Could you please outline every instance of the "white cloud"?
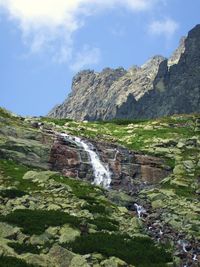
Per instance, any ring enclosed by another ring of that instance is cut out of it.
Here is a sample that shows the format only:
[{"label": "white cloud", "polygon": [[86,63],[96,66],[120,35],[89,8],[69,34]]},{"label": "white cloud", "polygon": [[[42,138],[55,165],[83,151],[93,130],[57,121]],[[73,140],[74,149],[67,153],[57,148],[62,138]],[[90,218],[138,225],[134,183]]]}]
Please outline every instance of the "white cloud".
[{"label": "white cloud", "polygon": [[82,69],[91,65],[94,65],[100,63],[101,53],[99,48],[92,48],[87,45],[85,45],[82,51],[77,53],[77,54],[73,62],[70,67],[72,71],[76,72]]},{"label": "white cloud", "polygon": [[22,33],[24,43],[29,47],[31,53],[48,52],[53,60],[61,63],[70,61],[74,52],[73,49],[73,33],[75,32],[83,26],[86,18],[106,9],[121,7],[137,12],[145,11],[151,8],[155,3],[164,1],[162,0],[83,0],[0,0],[0,11],[5,11],[9,18],[14,21],[17,22],[18,26]]},{"label": "white cloud", "polygon": [[160,21],[156,20],[152,22],[149,26],[149,33],[153,35],[163,35],[168,39],[170,39],[175,33],[178,30],[179,26],[179,25],[175,20],[168,18],[167,19],[161,20]]}]

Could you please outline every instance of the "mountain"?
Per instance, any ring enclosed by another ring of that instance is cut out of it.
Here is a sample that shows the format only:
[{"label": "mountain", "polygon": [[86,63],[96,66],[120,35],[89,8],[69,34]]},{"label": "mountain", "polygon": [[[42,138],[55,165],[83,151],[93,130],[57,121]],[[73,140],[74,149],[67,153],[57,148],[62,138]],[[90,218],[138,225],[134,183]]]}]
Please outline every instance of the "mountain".
[{"label": "mountain", "polygon": [[69,118],[77,120],[108,120],[116,118],[137,119],[145,118],[146,119],[175,114],[187,114],[200,112],[200,25],[198,25],[189,32],[187,37],[182,38],[179,46],[172,56],[168,59],[161,56],[156,56],[140,67],[135,66],[127,70],[122,68],[114,69],[107,68],[99,73],[89,70],[80,71],[73,79],[72,86],[72,91],[63,104],[56,106],[53,110],[49,112],[48,116],[58,118]]},{"label": "mountain", "polygon": [[200,115],[181,115],[146,121],[134,121],[116,120],[112,122],[79,122],[66,119],[38,118],[27,118],[19,117],[5,110],[0,108],[0,267],[132,267],[156,267],[179,266],[198,267],[200,260],[199,245],[200,235],[199,220],[200,204],[199,200],[200,188]]}]

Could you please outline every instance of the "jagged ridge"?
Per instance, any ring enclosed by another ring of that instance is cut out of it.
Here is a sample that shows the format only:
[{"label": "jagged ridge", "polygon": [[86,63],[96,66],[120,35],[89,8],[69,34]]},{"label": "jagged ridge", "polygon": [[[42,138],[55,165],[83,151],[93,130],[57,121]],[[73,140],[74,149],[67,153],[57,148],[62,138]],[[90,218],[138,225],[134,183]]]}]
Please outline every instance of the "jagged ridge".
[{"label": "jagged ridge", "polygon": [[191,113],[200,111],[200,79],[199,75],[200,51],[200,25],[198,25],[189,32],[188,36],[181,39],[179,47],[169,59],[159,56],[154,57],[141,67],[135,66],[126,71],[122,68],[113,69],[107,68],[99,73],[90,70],[86,70],[78,73],[74,78],[72,84],[72,92],[64,102],[63,104],[57,106],[48,114],[50,117],[63,118],[67,117],[78,120],[107,120],[115,118],[154,118],[162,116],[180,113]]}]

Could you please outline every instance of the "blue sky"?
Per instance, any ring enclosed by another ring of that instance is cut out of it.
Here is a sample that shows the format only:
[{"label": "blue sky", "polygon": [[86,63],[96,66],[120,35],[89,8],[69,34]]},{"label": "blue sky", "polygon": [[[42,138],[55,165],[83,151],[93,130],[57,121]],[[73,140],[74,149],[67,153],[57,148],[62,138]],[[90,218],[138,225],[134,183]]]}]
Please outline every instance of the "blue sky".
[{"label": "blue sky", "polygon": [[71,81],[76,72],[88,68],[100,71],[106,67],[115,68],[121,66],[128,68],[134,65],[141,65],[149,58],[157,54],[168,57],[177,46],[181,37],[187,34],[190,29],[200,22],[200,0],[194,0],[66,0],[0,0],[0,33],[1,37],[0,46],[0,105],[21,115],[45,115],[56,104],[63,102],[71,89]]}]

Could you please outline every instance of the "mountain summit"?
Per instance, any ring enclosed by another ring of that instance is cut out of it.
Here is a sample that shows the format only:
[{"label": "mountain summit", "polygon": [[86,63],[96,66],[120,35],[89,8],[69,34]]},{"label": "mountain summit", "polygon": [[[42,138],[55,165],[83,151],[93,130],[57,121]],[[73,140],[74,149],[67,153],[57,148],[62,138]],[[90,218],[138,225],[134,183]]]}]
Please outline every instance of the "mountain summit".
[{"label": "mountain summit", "polygon": [[152,118],[175,114],[200,112],[200,25],[197,25],[189,32],[187,37],[182,38],[179,46],[169,59],[159,56],[155,56],[149,60],[141,67],[135,66],[126,71],[124,68],[111,69],[107,68],[100,73],[89,70],[80,71],[73,79],[72,86],[72,91],[62,105],[57,106],[48,113],[49,117],[64,118],[69,118],[79,120],[109,120],[115,118],[127,118],[131,119]]}]

